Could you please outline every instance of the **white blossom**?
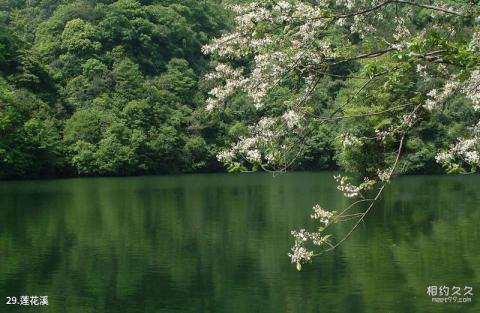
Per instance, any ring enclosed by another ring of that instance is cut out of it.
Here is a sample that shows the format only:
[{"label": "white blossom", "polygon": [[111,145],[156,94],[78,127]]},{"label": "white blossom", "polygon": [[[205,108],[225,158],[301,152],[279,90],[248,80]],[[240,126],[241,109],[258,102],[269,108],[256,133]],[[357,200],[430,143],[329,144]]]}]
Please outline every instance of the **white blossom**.
[{"label": "white blossom", "polygon": [[458,138],[456,143],[452,144],[447,151],[443,151],[437,154],[435,158],[437,162],[441,164],[450,169],[462,168],[466,165],[472,167],[472,170],[480,165],[480,121],[475,126],[471,128],[472,138]]},{"label": "white blossom", "polygon": [[364,189],[360,186],[356,186],[350,183],[349,182],[349,178],[345,176],[337,175],[335,175],[334,178],[337,182],[338,183],[337,188],[339,190],[347,197],[350,198],[356,197],[360,195],[360,192]]},{"label": "white blossom", "polygon": [[303,118],[302,115],[301,115],[296,112],[292,110],[288,110],[283,116],[283,120],[284,119],[287,125],[287,127],[292,128],[300,126]]},{"label": "white blossom", "polygon": [[255,149],[253,150],[248,150],[246,154],[246,157],[249,162],[254,163],[260,163],[261,161],[261,154],[259,150]]},{"label": "white blossom", "polygon": [[330,224],[334,217],[334,213],[325,210],[318,204],[313,207],[314,212],[311,216],[312,219],[316,219],[318,220],[326,226],[329,224]]},{"label": "white blossom", "polygon": [[377,169],[377,175],[380,180],[380,181],[384,182],[388,182],[390,179],[392,175],[392,170],[393,169],[389,168],[385,170]]},{"label": "white blossom", "polygon": [[234,152],[227,150],[225,150],[221,152],[217,155],[217,158],[220,162],[225,163],[231,162],[234,158],[235,156]]},{"label": "white blossom", "polygon": [[292,252],[287,255],[291,258],[291,262],[299,264],[300,263],[310,262],[314,254],[313,251],[309,251],[304,247],[300,245],[297,244],[292,247],[291,251]]},{"label": "white blossom", "polygon": [[344,133],[346,134],[341,135],[342,139],[342,144],[345,149],[345,147],[354,146],[360,146],[363,144],[361,140],[357,137],[349,133]]},{"label": "white blossom", "polygon": [[309,233],[309,237],[313,244],[319,246],[323,245],[326,242],[327,238],[328,237],[321,236],[323,235],[319,232],[311,232],[313,233]]},{"label": "white blossom", "polygon": [[472,38],[469,45],[469,49],[472,51],[480,51],[480,32],[476,31],[478,32],[473,33]]},{"label": "white blossom", "polygon": [[464,84],[462,91],[465,95],[468,98],[472,101],[474,109],[478,111],[479,109],[480,111],[480,70],[474,70]]},{"label": "white blossom", "polygon": [[461,85],[459,81],[454,76],[446,82],[444,86],[441,90],[435,89],[430,90],[427,94],[429,98],[427,100],[425,104],[426,110],[433,111],[441,109],[447,99],[451,96],[458,90]]},{"label": "white blossom", "polygon": [[310,235],[309,233],[304,230],[306,229],[301,229],[298,231],[291,231],[292,236],[294,237],[297,242],[299,242],[299,243],[308,241],[310,237]]},{"label": "white blossom", "polygon": [[428,76],[427,66],[422,64],[417,64],[416,68],[416,72],[418,73],[421,78],[426,79],[430,79],[429,74]]}]

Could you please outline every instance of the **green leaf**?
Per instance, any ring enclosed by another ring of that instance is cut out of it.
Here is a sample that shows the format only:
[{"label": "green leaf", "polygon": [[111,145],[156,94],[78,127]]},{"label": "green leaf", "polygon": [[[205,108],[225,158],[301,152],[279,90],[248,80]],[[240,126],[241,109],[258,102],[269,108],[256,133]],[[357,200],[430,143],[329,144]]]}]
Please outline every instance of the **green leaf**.
[{"label": "green leaf", "polygon": [[297,262],[296,269],[299,271],[301,271],[302,267],[301,263],[299,262]]}]

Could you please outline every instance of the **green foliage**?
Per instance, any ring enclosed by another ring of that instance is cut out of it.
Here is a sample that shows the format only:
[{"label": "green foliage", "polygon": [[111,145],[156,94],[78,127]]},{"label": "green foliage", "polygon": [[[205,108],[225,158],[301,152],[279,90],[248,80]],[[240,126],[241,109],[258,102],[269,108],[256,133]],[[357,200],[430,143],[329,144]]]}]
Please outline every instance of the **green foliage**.
[{"label": "green foliage", "polygon": [[[255,123],[262,115],[283,112],[298,93],[299,82],[293,79],[286,84],[276,87],[269,95],[264,108],[255,110],[250,100],[243,95],[235,95],[222,112],[209,113],[204,109],[207,92],[212,84],[201,77],[219,61],[206,59],[200,47],[232,26],[232,18],[220,1],[173,0],[65,1],[42,0],[38,1],[0,1],[0,178],[37,177],[56,175],[131,175],[153,173],[213,171],[222,169],[216,159],[217,153],[248,132],[247,126]],[[395,69],[388,78],[375,80],[376,94],[362,102],[354,100],[343,112],[347,116],[366,115],[392,109],[389,113],[337,121],[329,125],[313,121],[306,126],[301,141],[300,158],[293,168],[307,170],[335,168],[339,165],[346,170],[374,175],[375,165],[389,163],[394,156],[390,151],[398,144],[398,138],[390,138],[382,143],[372,140],[360,146],[343,146],[338,134],[348,133],[361,138],[375,138],[372,129],[387,129],[406,110],[425,98],[426,82],[414,80],[413,70],[404,60],[417,56],[398,53],[398,62],[370,61],[335,65],[329,70],[336,75],[322,77],[307,109],[315,117],[332,111],[350,98],[359,87],[358,80],[335,77],[347,76],[363,66],[362,76],[371,77],[387,69]],[[466,133],[465,125],[475,120],[475,113],[467,109],[460,98],[453,98],[441,113],[424,119],[414,133],[409,134],[405,144],[408,156],[404,159],[404,173],[432,172],[440,169],[433,159],[436,151]],[[426,29],[428,41],[412,42],[411,50],[420,55],[428,51],[441,49],[446,51],[445,60],[469,69],[479,62],[467,51],[465,42],[449,40],[448,36],[430,27],[430,16],[420,11],[413,26]],[[349,42],[344,48],[354,54],[356,49],[379,45],[368,38],[356,38],[340,26],[331,39],[342,49],[341,41]],[[239,162],[230,165],[229,171],[261,170],[258,165]],[[428,83],[441,85],[441,78]],[[393,110],[404,105],[404,110]],[[231,3],[249,1],[225,1]]]},{"label": "green foliage", "polygon": [[[122,0],[118,1],[50,1],[1,3],[6,13],[7,27],[0,27],[0,57],[3,97],[2,116],[2,131],[9,134],[1,139],[2,163],[0,177],[22,177],[42,175],[40,169],[66,174],[91,175],[125,175],[205,170],[215,164],[215,147],[209,148],[216,140],[212,137],[207,144],[201,129],[194,127],[198,120],[193,115],[200,115],[203,120],[207,118],[204,113],[195,113],[203,104],[203,97],[197,89],[198,81],[208,65],[200,50],[201,46],[227,26],[224,11],[216,2],[179,1],[149,1]],[[36,161],[43,154],[48,166]],[[29,19],[28,15],[34,13],[42,18]],[[28,101],[19,106],[20,98],[27,97]],[[34,37],[27,33],[27,29],[35,33]]]},{"label": "green foliage", "polygon": [[36,177],[54,175],[56,169],[64,165],[61,156],[62,148],[59,142],[59,134],[56,120],[53,118],[51,110],[43,101],[29,91],[23,90],[16,90],[0,77],[0,177]]}]

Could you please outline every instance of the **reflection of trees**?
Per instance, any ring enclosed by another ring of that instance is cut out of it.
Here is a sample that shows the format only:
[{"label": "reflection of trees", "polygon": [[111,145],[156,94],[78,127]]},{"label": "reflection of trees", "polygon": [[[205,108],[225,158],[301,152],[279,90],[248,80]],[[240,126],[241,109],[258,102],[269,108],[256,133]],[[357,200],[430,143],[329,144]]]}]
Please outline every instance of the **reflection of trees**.
[{"label": "reflection of trees", "polygon": [[[430,305],[424,289],[428,284],[445,283],[478,285],[479,252],[476,225],[480,212],[474,209],[480,198],[472,182],[454,177],[408,177],[400,179],[387,192],[383,201],[384,209],[378,209],[343,247],[300,272],[294,271],[286,255],[292,241],[287,230],[306,224],[305,214],[319,196],[326,205],[340,205],[344,198],[337,192],[329,174],[289,174],[273,179],[269,175],[235,176],[214,175],[151,178],[76,180],[65,181],[12,183],[0,189],[0,289],[3,294],[48,294],[52,303],[48,309],[52,312],[66,306],[68,312],[171,312],[176,310],[184,312],[340,312],[428,311]],[[451,306],[436,307],[440,310],[450,310]]]},{"label": "reflection of trees", "polygon": [[417,312],[476,312],[479,306],[465,305],[434,305],[426,294],[426,286],[431,285],[461,286],[470,285],[478,286],[479,281],[478,266],[480,258],[478,223],[480,216],[478,208],[480,196],[473,180],[478,179],[473,177],[443,177],[436,176],[420,177],[402,177],[388,190],[382,203],[384,210],[379,210],[367,222],[366,228],[353,238],[351,243],[342,250],[347,260],[356,260],[348,265],[349,272],[362,292],[368,312],[382,311]]}]

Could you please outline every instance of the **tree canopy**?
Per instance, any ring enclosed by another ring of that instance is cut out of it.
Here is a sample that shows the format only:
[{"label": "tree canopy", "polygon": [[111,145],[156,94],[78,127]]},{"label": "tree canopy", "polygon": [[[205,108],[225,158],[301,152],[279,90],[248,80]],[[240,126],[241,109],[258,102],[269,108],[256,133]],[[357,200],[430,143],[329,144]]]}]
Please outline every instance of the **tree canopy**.
[{"label": "tree canopy", "polygon": [[200,47],[226,28],[227,14],[221,6],[211,1],[146,1],[122,0],[118,1],[1,1],[0,6],[3,10],[0,30],[1,94],[0,118],[1,140],[0,177],[39,177],[59,175],[124,175],[192,171],[219,168],[215,161],[216,135],[208,139],[196,116],[203,116],[203,97],[199,82],[209,64]]},{"label": "tree canopy", "polygon": [[401,157],[394,174],[440,172],[443,165],[449,172],[475,172],[478,167],[478,111],[478,3],[474,1],[369,1],[365,0],[311,1],[229,1],[109,0],[17,1],[1,0],[0,8],[0,178],[15,178],[87,175],[132,175],[223,170],[222,163],[231,171],[303,169],[343,169],[365,178],[365,189],[389,173],[402,141]]}]

